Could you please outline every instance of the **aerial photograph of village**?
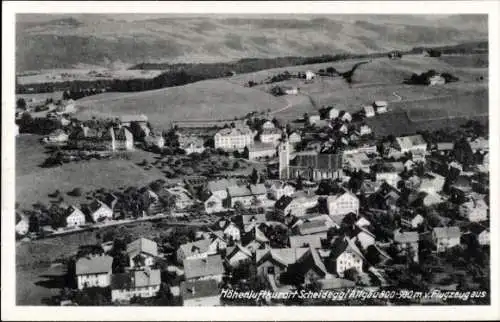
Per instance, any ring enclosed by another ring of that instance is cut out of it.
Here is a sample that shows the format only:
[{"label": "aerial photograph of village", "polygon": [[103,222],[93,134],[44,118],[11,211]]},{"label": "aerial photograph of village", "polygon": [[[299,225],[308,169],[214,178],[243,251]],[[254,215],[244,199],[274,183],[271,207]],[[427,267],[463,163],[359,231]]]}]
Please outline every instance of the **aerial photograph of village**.
[{"label": "aerial photograph of village", "polygon": [[17,306],[317,306],[490,305],[490,236],[488,15],[470,14],[451,15],[309,14],[284,15],[220,14],[32,14],[15,15],[15,285]]}]

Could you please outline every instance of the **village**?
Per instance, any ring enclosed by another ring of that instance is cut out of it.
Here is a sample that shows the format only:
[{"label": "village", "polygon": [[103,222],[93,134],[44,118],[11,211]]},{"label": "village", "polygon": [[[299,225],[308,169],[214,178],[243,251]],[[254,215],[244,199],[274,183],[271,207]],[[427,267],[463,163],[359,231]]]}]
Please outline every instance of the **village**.
[{"label": "village", "polygon": [[[41,107],[31,107],[27,101],[15,116],[21,133],[41,131],[46,134],[40,143],[52,151],[43,166],[50,167],[93,159],[126,158],[136,151],[150,151],[158,156],[155,165],[143,160],[141,167],[165,166],[165,176],[145,186],[97,190],[88,195],[88,204],[68,204],[55,185],[50,208],[41,203],[31,212],[16,211],[16,236],[23,242],[144,220],[161,221],[170,225],[168,239],[129,238],[115,234],[101,245],[83,245],[77,255],[68,255],[67,267],[68,281],[56,303],[62,305],[115,305],[130,304],[203,306],[236,305],[293,305],[299,301],[332,306],[332,302],[315,299],[236,299],[224,296],[229,291],[250,291],[291,292],[295,290],[322,291],[349,289],[391,290],[402,289],[421,292],[436,289],[453,291],[489,290],[489,193],[488,132],[480,123],[469,121],[453,134],[439,130],[379,137],[366,121],[391,115],[391,103],[381,100],[368,102],[353,113],[331,106],[323,106],[317,114],[304,114],[300,123],[282,123],[267,113],[251,114],[231,121],[179,123],[168,129],[153,129],[146,115],[125,115],[118,118],[79,120],[72,116],[76,102],[68,98],[59,102],[41,102]],[[441,299],[384,299],[374,304],[445,304]],[[444,79],[431,75],[430,86],[443,85]],[[317,74],[307,70],[305,80],[312,80]],[[81,196],[82,190],[76,187],[70,194]],[[357,304],[356,299],[338,304]],[[296,95],[296,90],[288,91],[285,95]]]}]

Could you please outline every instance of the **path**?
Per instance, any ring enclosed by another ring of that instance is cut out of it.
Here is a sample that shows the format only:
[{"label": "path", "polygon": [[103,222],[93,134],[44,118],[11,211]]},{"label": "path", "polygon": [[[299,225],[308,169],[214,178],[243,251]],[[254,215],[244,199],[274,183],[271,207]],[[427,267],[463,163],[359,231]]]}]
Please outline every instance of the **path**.
[{"label": "path", "polygon": [[269,113],[270,115],[274,115],[275,114],[286,110],[292,107],[292,104],[288,101],[286,97],[283,98],[287,101],[287,105],[285,107],[275,110],[274,110]]},{"label": "path", "polygon": [[395,92],[393,92],[392,95],[397,97],[397,100],[395,101],[401,101],[402,99],[402,97]]}]

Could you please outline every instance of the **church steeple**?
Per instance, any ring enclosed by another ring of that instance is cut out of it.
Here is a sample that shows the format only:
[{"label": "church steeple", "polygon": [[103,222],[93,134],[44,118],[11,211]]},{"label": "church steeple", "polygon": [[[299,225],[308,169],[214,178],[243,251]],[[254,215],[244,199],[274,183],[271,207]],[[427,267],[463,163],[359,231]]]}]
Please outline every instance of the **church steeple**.
[{"label": "church steeple", "polygon": [[285,180],[289,178],[289,172],[290,150],[290,146],[288,141],[288,137],[285,131],[284,130],[284,134],[282,138],[282,142],[279,145],[278,151],[279,157],[279,178]]}]

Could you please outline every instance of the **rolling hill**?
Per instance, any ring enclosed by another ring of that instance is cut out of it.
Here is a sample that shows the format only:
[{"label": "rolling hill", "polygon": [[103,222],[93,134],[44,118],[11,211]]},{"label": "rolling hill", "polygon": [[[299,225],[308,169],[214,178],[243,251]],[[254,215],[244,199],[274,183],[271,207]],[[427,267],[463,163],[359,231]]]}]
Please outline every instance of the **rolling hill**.
[{"label": "rolling hill", "polygon": [[264,16],[209,16],[127,15],[45,15],[19,14],[16,23],[16,71],[58,68],[71,68],[77,66],[123,67],[143,62],[219,62],[251,57],[308,56],[343,53],[347,52],[360,54],[386,51],[395,49],[406,50],[416,46],[450,44],[487,38],[487,16],[469,15],[439,16],[382,15]]}]

